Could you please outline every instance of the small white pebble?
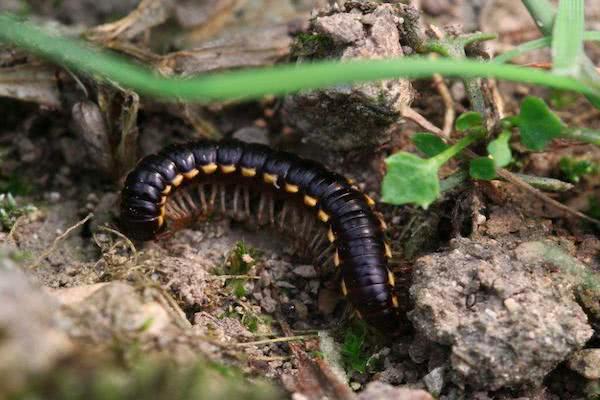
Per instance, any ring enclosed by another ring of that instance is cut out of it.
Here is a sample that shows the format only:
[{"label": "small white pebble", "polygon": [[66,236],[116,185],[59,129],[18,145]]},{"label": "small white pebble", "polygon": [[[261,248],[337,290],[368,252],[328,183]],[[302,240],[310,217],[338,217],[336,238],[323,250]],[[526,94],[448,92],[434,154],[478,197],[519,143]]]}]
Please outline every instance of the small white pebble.
[{"label": "small white pebble", "polygon": [[520,306],[517,301],[512,298],[508,298],[504,300],[504,306],[511,312],[515,312],[519,310],[520,308]]}]

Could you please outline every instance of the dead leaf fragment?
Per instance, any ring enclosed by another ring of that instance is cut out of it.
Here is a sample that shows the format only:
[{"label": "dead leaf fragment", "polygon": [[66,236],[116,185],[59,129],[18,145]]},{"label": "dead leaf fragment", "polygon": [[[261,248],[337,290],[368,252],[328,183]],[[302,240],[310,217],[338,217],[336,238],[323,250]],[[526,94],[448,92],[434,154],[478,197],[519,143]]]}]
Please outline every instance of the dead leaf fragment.
[{"label": "dead leaf fragment", "polygon": [[33,102],[51,108],[58,108],[61,106],[60,99],[60,95],[56,83],[56,78],[54,70],[46,66],[29,64],[6,68],[0,68],[0,96],[8,97],[24,101]]}]

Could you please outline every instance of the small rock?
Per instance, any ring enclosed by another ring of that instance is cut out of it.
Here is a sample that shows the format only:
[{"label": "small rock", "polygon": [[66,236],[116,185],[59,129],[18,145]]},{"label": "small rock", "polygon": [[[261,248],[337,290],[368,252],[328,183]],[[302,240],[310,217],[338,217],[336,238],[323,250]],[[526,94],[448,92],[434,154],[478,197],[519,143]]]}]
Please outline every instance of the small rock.
[{"label": "small rock", "polygon": [[297,317],[301,320],[306,320],[308,317],[308,309],[306,305],[301,302],[296,300],[292,300],[293,306],[294,306]]},{"label": "small rock", "polygon": [[272,313],[276,310],[278,303],[271,297],[270,296],[270,292],[268,296],[263,297],[260,301],[260,305],[263,310],[267,313]]},{"label": "small rock", "polygon": [[243,142],[252,143],[256,143],[268,145],[270,144],[268,136],[268,132],[266,129],[253,126],[249,126],[240,129],[233,133],[232,137]]},{"label": "small rock", "polygon": [[281,288],[290,289],[293,291],[297,291],[297,287],[293,284],[287,281],[281,280],[277,280],[279,281],[275,282],[276,286]]},{"label": "small rock", "polygon": [[[413,274],[414,282],[409,292],[416,306],[408,315],[417,330],[429,340],[451,347],[451,377],[460,386],[468,385],[475,389],[496,390],[505,387],[532,386],[541,384],[544,377],[570,354],[584,345],[593,332],[581,307],[574,301],[572,289],[555,271],[549,272],[530,257],[525,257],[524,244],[510,252],[493,240],[472,241],[468,239],[456,239],[451,242],[452,250],[423,257],[417,260]],[[467,302],[470,297],[476,301]]]},{"label": "small rock", "polygon": [[403,381],[404,377],[404,370],[401,364],[392,364],[387,366],[384,370],[376,374],[375,380],[394,385],[398,385]]},{"label": "small rock", "polygon": [[440,395],[445,383],[445,373],[446,367],[438,367],[431,371],[430,373],[423,377],[423,381],[431,395],[437,397]]},{"label": "small rock", "polygon": [[600,349],[584,349],[576,352],[569,358],[568,363],[569,368],[577,372],[589,380],[596,380],[600,379]]},{"label": "small rock", "polygon": [[423,335],[417,334],[414,339],[411,343],[408,349],[409,356],[414,363],[419,364],[424,363],[428,358],[429,353],[430,343]]},{"label": "small rock", "polygon": [[54,204],[59,202],[61,198],[61,194],[59,192],[53,191],[44,194],[44,198],[49,202]]},{"label": "small rock", "polygon": [[315,268],[311,265],[300,265],[293,269],[293,273],[304,278],[308,279],[317,277],[317,273]]},{"label": "small rock", "polygon": [[[355,13],[342,13],[317,18],[314,23],[314,28],[316,32],[330,37],[336,44],[351,44],[356,42],[364,37],[363,24],[366,22],[361,17]],[[372,26],[373,22],[367,24]]]},{"label": "small rock", "polygon": [[392,386],[385,383],[375,381],[368,384],[364,390],[358,396],[359,400],[387,400],[391,399],[398,400],[433,400],[433,397],[425,391]]}]

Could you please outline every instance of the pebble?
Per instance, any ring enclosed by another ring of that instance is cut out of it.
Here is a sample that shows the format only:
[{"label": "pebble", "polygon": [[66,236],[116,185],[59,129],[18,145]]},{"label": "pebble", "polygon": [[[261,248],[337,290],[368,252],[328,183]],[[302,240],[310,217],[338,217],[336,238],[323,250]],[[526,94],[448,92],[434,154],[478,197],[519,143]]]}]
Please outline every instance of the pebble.
[{"label": "pebble", "polygon": [[571,356],[568,361],[568,367],[586,378],[590,380],[596,380],[600,379],[600,348],[595,348],[593,349],[586,349],[580,350],[574,353]]},{"label": "pebble", "polygon": [[423,377],[423,381],[431,395],[437,397],[440,395],[445,383],[445,367],[439,367],[434,369],[425,376]]},{"label": "pebble", "polygon": [[45,194],[45,196],[44,196],[48,202],[53,203],[57,203],[59,202],[61,198],[61,194],[59,192],[53,191]]},{"label": "pebble", "polygon": [[308,279],[317,277],[317,273],[315,268],[311,265],[300,265],[293,269],[293,273],[301,277],[306,278]]}]

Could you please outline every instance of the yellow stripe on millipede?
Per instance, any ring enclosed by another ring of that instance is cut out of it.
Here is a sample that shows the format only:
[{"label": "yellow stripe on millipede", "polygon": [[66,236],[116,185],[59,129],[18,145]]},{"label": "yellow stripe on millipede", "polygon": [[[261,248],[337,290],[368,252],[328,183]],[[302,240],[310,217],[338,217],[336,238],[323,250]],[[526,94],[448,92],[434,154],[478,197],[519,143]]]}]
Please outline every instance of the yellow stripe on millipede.
[{"label": "yellow stripe on millipede", "polygon": [[395,278],[393,272],[389,270],[387,270],[388,277],[388,281],[391,286],[394,287],[395,285]]},{"label": "yellow stripe on millipede", "polygon": [[330,216],[322,210],[319,210],[318,215],[318,217],[321,221],[326,222],[329,220]]},{"label": "yellow stripe on millipede", "polygon": [[256,169],[254,168],[248,168],[242,167],[241,170],[243,176],[246,177],[254,177],[256,174]]},{"label": "yellow stripe on millipede", "polygon": [[265,183],[271,184],[275,184],[277,181],[278,177],[276,174],[272,174],[264,173],[263,175],[263,179]]},{"label": "yellow stripe on millipede", "polygon": [[340,264],[340,260],[338,250],[336,249],[333,256],[333,261],[335,266],[338,267]]},{"label": "yellow stripe on millipede", "polygon": [[388,243],[384,243],[385,251],[385,255],[388,259],[392,258],[392,251],[390,245]]},{"label": "yellow stripe on millipede", "polygon": [[210,163],[201,167],[201,168],[205,174],[211,174],[213,173],[217,170],[218,166],[214,163]]},{"label": "yellow stripe on millipede", "polygon": [[296,185],[294,185],[286,183],[285,186],[285,190],[290,193],[296,193],[299,191],[299,187]]},{"label": "yellow stripe on millipede", "polygon": [[236,166],[232,164],[228,165],[220,165],[221,170],[224,174],[228,174],[233,172],[236,170]]},{"label": "yellow stripe on millipede", "polygon": [[184,178],[182,174],[177,174],[173,179],[171,182],[171,185],[175,187],[178,187],[182,182]]},{"label": "yellow stripe on millipede", "polygon": [[335,235],[331,227],[331,225],[328,230],[327,236],[329,241],[330,242],[332,243],[336,241]]},{"label": "yellow stripe on millipede", "polygon": [[313,197],[305,195],[304,198],[304,203],[308,206],[312,207],[316,206],[318,200]]},{"label": "yellow stripe on millipede", "polygon": [[199,174],[199,170],[197,169],[193,169],[187,172],[183,173],[183,176],[187,179],[192,179],[197,175]]}]

